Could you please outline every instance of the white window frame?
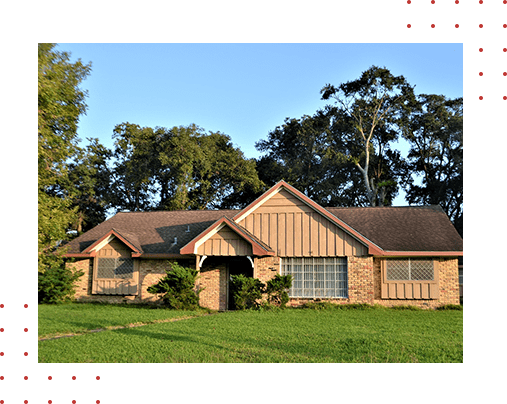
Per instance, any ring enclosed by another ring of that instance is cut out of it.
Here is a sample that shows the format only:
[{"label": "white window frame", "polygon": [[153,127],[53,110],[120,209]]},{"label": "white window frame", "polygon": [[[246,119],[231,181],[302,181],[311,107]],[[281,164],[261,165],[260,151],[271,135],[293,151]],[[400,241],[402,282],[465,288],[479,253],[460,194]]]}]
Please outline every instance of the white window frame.
[{"label": "white window frame", "polygon": [[[348,266],[346,257],[286,257],[281,259],[281,269],[282,275],[293,275],[292,287],[289,291],[289,298],[348,298]],[[296,266],[301,267],[296,270]]]}]

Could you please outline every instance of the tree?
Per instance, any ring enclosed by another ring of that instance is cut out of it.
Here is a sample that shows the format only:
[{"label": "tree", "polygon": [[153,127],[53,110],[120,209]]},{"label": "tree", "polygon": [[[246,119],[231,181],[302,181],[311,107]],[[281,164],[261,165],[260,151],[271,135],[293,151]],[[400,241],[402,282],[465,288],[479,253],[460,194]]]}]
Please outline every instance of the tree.
[{"label": "tree", "polygon": [[71,64],[69,53],[55,50],[55,44],[38,44],[38,234],[39,272],[44,272],[50,265],[61,265],[61,258],[52,253],[58,242],[65,239],[69,226],[75,219],[76,209],[71,207],[74,190],[70,183],[68,175],[68,162],[78,151],[77,127],[80,115],[85,113],[87,106],[85,102],[87,91],[80,89],[80,83],[90,74],[91,64],[84,65],[80,60]]},{"label": "tree", "polygon": [[112,191],[109,196],[109,203],[118,210],[142,211],[149,210],[154,208],[155,189],[154,180],[155,173],[159,167],[157,160],[158,151],[156,148],[159,137],[152,128],[142,128],[138,125],[126,122],[115,126],[112,136],[115,140],[113,153],[114,163],[111,174],[111,185]]},{"label": "tree", "polygon": [[207,132],[195,125],[174,127],[170,129],[158,127],[154,129],[124,122],[114,129],[116,162],[113,171],[113,189],[116,195],[110,203],[118,209],[141,210],[175,210],[229,208],[235,207],[245,193],[259,192],[264,184],[259,180],[255,166],[255,160],[245,158],[240,149],[233,147],[230,137],[219,132]]},{"label": "tree", "polygon": [[327,113],[334,116],[333,131],[345,146],[345,150],[337,150],[352,162],[362,175],[364,188],[368,202],[371,206],[382,205],[386,203],[388,188],[397,189],[396,172],[401,162],[400,155],[390,148],[390,144],[397,139],[414,102],[414,96],[413,89],[403,76],[393,76],[388,69],[373,66],[363,73],[359,79],[344,83],[337,87],[328,84],[321,89],[322,100],[335,99],[335,106],[327,106]]},{"label": "tree", "polygon": [[108,163],[112,157],[112,151],[99,143],[99,139],[95,138],[89,138],[89,144],[83,149],[81,149],[73,162],[69,163],[69,180],[74,189],[74,194],[72,202],[72,206],[77,208],[76,219],[72,226],[79,234],[91,229],[106,219],[106,211],[109,206],[108,202],[111,198],[110,191],[111,174]]},{"label": "tree", "polygon": [[341,145],[337,147],[333,137],[331,125],[331,116],[319,110],[314,116],[306,115],[299,119],[291,118],[286,119],[284,125],[277,127],[268,134],[267,140],[262,140],[256,143],[257,150],[268,153],[257,161],[260,180],[271,186],[281,179],[298,188],[306,195],[323,206],[346,206],[352,204],[357,194],[350,186],[354,181],[354,174],[353,169],[344,152],[340,153],[336,150],[343,150]]},{"label": "tree", "polygon": [[[454,224],[460,234],[463,236],[463,98],[449,99],[442,95],[430,95],[422,94],[417,97],[418,106],[411,115],[409,123],[404,132],[404,138],[410,143],[410,148],[407,158],[407,174],[404,186],[407,194],[406,198],[409,203],[426,204],[439,204]],[[422,177],[421,185],[417,184],[414,177]]]}]

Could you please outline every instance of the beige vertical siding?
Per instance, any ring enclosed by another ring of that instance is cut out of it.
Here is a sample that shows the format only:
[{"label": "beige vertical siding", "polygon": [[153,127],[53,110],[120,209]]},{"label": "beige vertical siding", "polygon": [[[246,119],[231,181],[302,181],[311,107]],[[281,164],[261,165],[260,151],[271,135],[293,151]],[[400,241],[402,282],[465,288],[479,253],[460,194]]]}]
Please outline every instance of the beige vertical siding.
[{"label": "beige vertical siding", "polygon": [[240,222],[239,224],[271,247],[278,256],[315,257],[354,255],[358,256],[367,255],[367,247],[347,234],[334,224],[300,200],[290,194],[287,190],[282,190],[268,200]]},{"label": "beige vertical siding", "polygon": [[381,260],[381,299],[439,299],[439,261],[435,259],[433,260],[434,268],[434,279],[425,281],[421,280],[415,281],[404,281],[400,280],[396,281],[388,281],[386,275],[385,260]]},{"label": "beige vertical siding", "polygon": [[251,245],[236,233],[226,226],[205,242],[198,248],[198,255],[219,256],[252,256],[252,249]]},{"label": "beige vertical siding", "polygon": [[138,293],[138,279],[139,273],[138,260],[134,259],[134,270],[132,279],[97,279],[97,258],[116,258],[120,257],[131,258],[131,250],[120,241],[115,238],[97,252],[97,256],[94,260],[94,266],[92,286],[92,293],[97,294],[124,295],[133,295]]}]

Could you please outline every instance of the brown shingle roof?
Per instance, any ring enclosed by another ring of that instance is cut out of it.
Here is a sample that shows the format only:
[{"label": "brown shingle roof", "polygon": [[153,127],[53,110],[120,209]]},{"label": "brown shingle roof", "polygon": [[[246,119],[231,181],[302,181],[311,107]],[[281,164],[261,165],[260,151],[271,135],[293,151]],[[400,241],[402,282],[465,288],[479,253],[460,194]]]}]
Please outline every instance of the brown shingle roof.
[{"label": "brown shingle roof", "polygon": [[386,251],[463,251],[463,241],[443,210],[437,205],[429,206],[379,207],[325,208],[330,212]]},{"label": "brown shingle roof", "polygon": [[[463,241],[446,215],[439,206],[411,206],[407,207],[384,207],[326,208],[330,213],[338,218],[385,251],[463,251]],[[239,211],[237,210],[201,210],[193,211],[120,212],[114,216],[67,244],[69,254],[78,254],[113,229],[145,254],[179,254],[181,248],[187,244],[218,220],[225,216],[231,220]]]},{"label": "brown shingle roof", "polygon": [[[113,229],[124,237],[146,254],[178,254],[181,248],[220,218],[224,216],[231,218],[236,214],[237,210],[200,210],[196,211],[167,211],[145,212],[120,212],[67,244],[69,254],[81,253],[85,249]],[[173,243],[177,237],[177,244]]]}]

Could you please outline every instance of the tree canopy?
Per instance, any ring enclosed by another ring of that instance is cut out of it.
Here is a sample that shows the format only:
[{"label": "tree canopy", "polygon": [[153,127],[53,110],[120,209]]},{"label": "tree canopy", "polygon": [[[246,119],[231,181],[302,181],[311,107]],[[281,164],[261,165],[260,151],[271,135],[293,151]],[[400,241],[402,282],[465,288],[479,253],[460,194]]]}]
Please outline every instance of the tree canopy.
[{"label": "tree canopy", "polygon": [[234,147],[229,136],[218,132],[207,132],[195,125],[174,127],[169,129],[159,127],[151,128],[123,122],[114,129],[115,146],[114,153],[115,162],[112,169],[112,179],[110,204],[117,209],[140,210],[175,210],[233,208],[239,205],[242,193],[259,193],[263,188],[263,184],[258,177],[255,160],[245,158],[240,149]]},{"label": "tree canopy", "polygon": [[72,200],[74,196],[74,189],[70,184],[68,168],[68,161],[78,153],[77,127],[80,115],[85,113],[87,106],[85,101],[87,94],[86,90],[80,89],[80,83],[90,74],[91,64],[84,64],[79,60],[71,64],[69,53],[57,51],[54,44],[38,44],[38,234],[39,270],[44,272],[49,258],[44,254],[53,249],[58,241],[66,239],[66,232],[70,223],[75,220],[76,209],[72,209]]},{"label": "tree canopy", "polygon": [[[406,161],[406,172],[404,186],[406,190],[406,200],[411,204],[439,204],[455,225],[459,233],[463,236],[463,98],[449,99],[441,95],[433,95],[421,94],[417,99],[417,106],[412,113],[409,122],[404,132],[404,136],[410,144],[410,148]],[[419,185],[417,179],[421,180]]]},{"label": "tree canopy", "polygon": [[[462,134],[463,122],[462,99],[449,99],[441,95],[415,95],[413,86],[402,76],[394,76],[388,69],[372,66],[357,79],[337,85],[327,84],[321,90],[321,99],[334,101],[311,116],[305,115],[299,119],[286,117],[284,124],[269,132],[267,139],[256,142],[256,148],[264,154],[257,160],[260,179],[270,186],[283,178],[323,206],[375,206],[391,205],[400,189],[406,190],[406,200],[411,204],[440,204],[462,235],[463,178],[462,173]],[[397,144],[400,139],[407,141],[410,149],[407,155],[402,155]]]}]

